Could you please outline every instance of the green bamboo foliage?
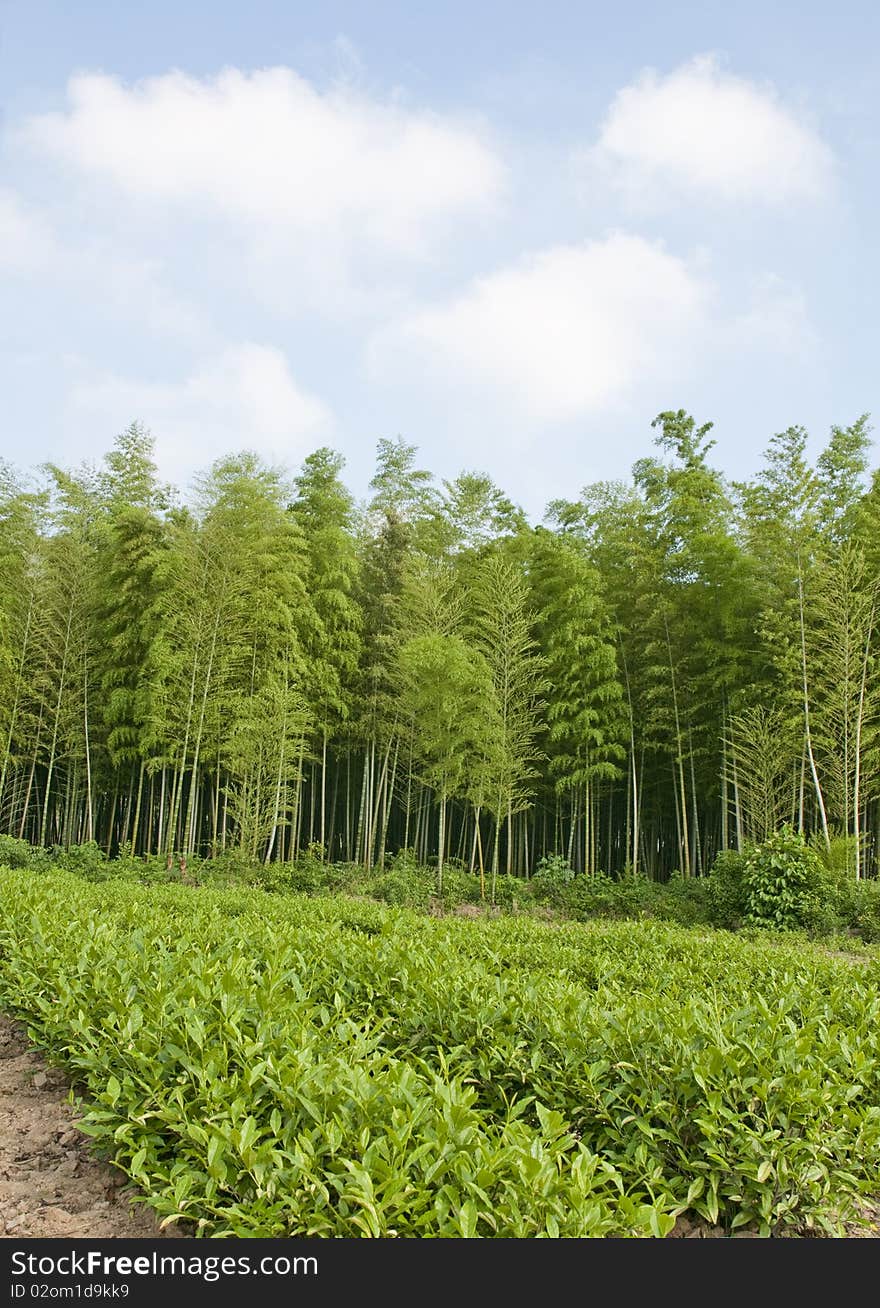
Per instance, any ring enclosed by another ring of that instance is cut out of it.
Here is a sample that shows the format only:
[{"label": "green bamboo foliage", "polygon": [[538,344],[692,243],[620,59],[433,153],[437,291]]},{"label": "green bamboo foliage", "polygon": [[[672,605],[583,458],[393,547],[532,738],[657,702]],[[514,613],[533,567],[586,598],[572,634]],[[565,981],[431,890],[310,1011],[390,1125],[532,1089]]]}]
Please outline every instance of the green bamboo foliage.
[{"label": "green bamboo foliage", "polygon": [[[602,596],[600,575],[573,542],[544,530],[537,532],[530,571],[536,605],[540,605],[536,633],[546,661],[547,703],[546,712],[549,766],[557,792],[567,797],[574,811],[581,807],[583,864],[586,873],[596,872],[596,833],[603,782],[618,782],[626,756],[627,727],[624,691],[619,670],[615,634]],[[567,856],[573,862],[576,825],[572,819]]]},{"label": "green bamboo foliage", "polygon": [[33,736],[32,702],[37,618],[37,562],[39,550],[39,499],[24,489],[12,470],[0,464],[0,747],[3,753],[0,768],[0,822],[9,831],[18,829],[22,771],[27,768],[27,758],[23,752],[28,738]]},{"label": "green bamboo foliage", "polygon": [[880,849],[880,661],[878,657],[880,480],[870,473],[868,419],[832,429],[824,449],[811,460],[807,432],[795,426],[770,438],[763,466],[751,481],[730,485],[712,463],[711,426],[672,409],[655,419],[655,452],[636,463],[631,480],[587,486],[579,498],[550,505],[546,527],[535,528],[484,472],[470,471],[437,483],[403,439],[380,441],[368,501],[358,504],[343,482],[343,459],[325,447],[308,456],[292,480],[248,453],[219,460],[186,497],[160,484],[150,433],[133,423],[95,469],[43,468],[31,481],[4,465],[0,480],[0,831],[44,845],[86,843],[175,859],[237,851],[252,861],[287,864],[304,853],[382,870],[389,856],[407,848],[441,877],[450,863],[481,876],[487,897],[499,870],[529,877],[546,854],[566,858],[576,873],[703,876],[721,849],[741,847],[788,824],[829,851],[843,838],[852,877],[876,876]]},{"label": "green bamboo foliage", "polygon": [[328,773],[338,758],[338,744],[353,716],[352,695],[361,653],[362,612],[356,598],[360,567],[354,534],[354,503],[340,477],[344,461],[333,451],[323,447],[308,457],[294,483],[296,495],[290,510],[302,534],[304,554],[304,582],[316,618],[302,632],[305,669],[314,727],[313,747],[320,776],[313,770],[309,810],[309,844],[316,838],[324,853],[328,842]]},{"label": "green bamboo foliage", "polygon": [[97,601],[98,570],[96,566],[102,504],[97,479],[89,469],[73,475],[50,466],[51,499],[37,563],[36,647],[38,651],[34,673],[34,711],[39,724],[33,744],[35,765],[43,774],[42,794],[31,786],[25,800],[25,824],[39,844],[88,842],[95,839],[97,752],[100,748]]},{"label": "green bamboo foliage", "polygon": [[484,792],[497,778],[504,766],[501,706],[497,702],[490,668],[480,651],[470,648],[459,635],[436,632],[411,637],[401,648],[397,657],[402,717],[410,724],[418,778],[436,794],[439,809],[437,873],[437,893],[442,895],[447,839],[447,804],[451,797],[463,797],[470,791]]},{"label": "green bamboo foliage", "polygon": [[815,731],[818,768],[823,780],[830,818],[842,832],[853,836],[853,874],[858,880],[862,869],[861,852],[866,779],[870,791],[876,784],[872,769],[864,767],[876,750],[880,709],[880,686],[877,676],[878,607],[880,603],[880,579],[869,575],[861,546],[846,542],[832,558],[826,561],[816,579],[814,603],[811,614],[810,637],[814,663]]},{"label": "green bamboo foliage", "polygon": [[235,714],[225,745],[227,817],[235,826],[237,846],[253,861],[270,861],[283,828],[288,826],[297,806],[304,742],[311,726],[311,720],[296,668],[289,659],[272,669],[242,702]]},{"label": "green bamboo foliage", "polygon": [[499,747],[492,751],[493,766],[486,778],[486,806],[495,818],[492,864],[493,878],[498,872],[501,829],[507,823],[507,874],[513,867],[513,818],[529,807],[543,756],[538,740],[545,702],[542,697],[547,687],[546,661],[533,634],[535,614],[531,608],[528,582],[502,553],[491,553],[475,568],[470,595],[470,637],[474,648],[482,655],[490,671],[499,720]]},{"label": "green bamboo foliage", "polygon": [[755,842],[763,842],[789,818],[792,795],[792,769],[798,743],[797,735],[781,709],[759,705],[747,707],[730,717],[729,725],[728,779],[731,789],[736,788],[740,818],[739,827],[740,837]]}]

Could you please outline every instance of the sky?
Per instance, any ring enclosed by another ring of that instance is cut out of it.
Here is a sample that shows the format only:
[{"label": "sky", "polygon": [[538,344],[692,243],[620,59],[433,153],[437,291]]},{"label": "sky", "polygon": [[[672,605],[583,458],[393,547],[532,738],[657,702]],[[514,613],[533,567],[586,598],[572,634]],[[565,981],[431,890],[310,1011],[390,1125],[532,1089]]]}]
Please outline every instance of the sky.
[{"label": "sky", "polygon": [[806,427],[815,454],[835,425],[878,410],[876,295],[880,271],[880,7],[872,3],[588,3],[584,0],[304,3],[293,0],[156,0],[144,7],[99,0],[0,0],[0,456],[22,467],[98,459],[134,419],[152,430],[162,476],[184,487],[216,458],[247,447],[292,471],[321,444],[340,450],[354,494],[366,495],[378,439],[403,437],[440,479],[465,469],[486,472],[537,520],[550,498],[571,497],[592,481],[627,477],[634,461],[653,452],[652,418],[678,407],[715,424],[713,461],[733,479],[755,475],[770,436],[794,423]]}]

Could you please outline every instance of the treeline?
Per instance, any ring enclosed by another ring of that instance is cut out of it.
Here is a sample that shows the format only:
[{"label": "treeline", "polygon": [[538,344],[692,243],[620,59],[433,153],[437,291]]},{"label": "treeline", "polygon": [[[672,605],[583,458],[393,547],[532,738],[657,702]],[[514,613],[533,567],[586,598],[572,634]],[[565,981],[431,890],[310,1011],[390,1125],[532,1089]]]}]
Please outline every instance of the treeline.
[{"label": "treeline", "polygon": [[869,477],[867,418],[833,432],[814,465],[801,427],[772,437],[759,477],[731,484],[710,464],[710,430],[679,410],[656,418],[658,456],[637,461],[630,481],[589,485],[578,500],[554,502],[538,528],[484,475],[467,472],[438,486],[404,441],[380,441],[370,500],[358,506],[342,482],[343,458],[326,447],[309,456],[291,482],[249,453],[216,462],[187,506],[158,479],[150,435],[134,423],[97,468],[45,467],[34,481],[0,464],[0,831],[39,845],[97,843],[110,852],[211,855],[237,848],[250,859],[287,861],[314,845],[329,859],[377,867],[403,847],[439,868],[452,858],[475,871],[530,875],[544,856],[559,855],[578,871],[665,877],[704,875],[719,850],[761,840],[787,822],[821,845],[843,848],[853,876],[876,875],[880,848],[880,470]]}]

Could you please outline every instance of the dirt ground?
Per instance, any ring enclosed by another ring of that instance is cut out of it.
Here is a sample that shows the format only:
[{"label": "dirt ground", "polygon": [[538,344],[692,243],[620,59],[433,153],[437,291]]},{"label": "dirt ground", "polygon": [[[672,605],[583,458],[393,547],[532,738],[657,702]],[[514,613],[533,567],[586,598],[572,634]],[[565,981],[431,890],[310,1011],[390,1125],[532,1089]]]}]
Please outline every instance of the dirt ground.
[{"label": "dirt ground", "polygon": [[[47,1067],[20,1027],[0,1013],[0,1238],[175,1238],[189,1233],[171,1226],[161,1231],[151,1210],[141,1203],[132,1205],[124,1174],[91,1156],[89,1140],[74,1127],[75,1111],[67,1101],[69,1086],[60,1072]],[[681,1217],[671,1235],[677,1238],[724,1237],[723,1229]],[[880,1237],[880,1204],[864,1209],[869,1225],[851,1224],[846,1231],[850,1237]],[[748,1238],[754,1232],[740,1231],[737,1235]]]},{"label": "dirt ground", "polygon": [[77,1114],[67,1101],[68,1086],[61,1074],[47,1067],[19,1027],[0,1014],[0,1238],[153,1238],[180,1235],[173,1230],[160,1231],[152,1210],[142,1203],[131,1206],[125,1176],[116,1169],[90,1156],[87,1138],[72,1125]]}]

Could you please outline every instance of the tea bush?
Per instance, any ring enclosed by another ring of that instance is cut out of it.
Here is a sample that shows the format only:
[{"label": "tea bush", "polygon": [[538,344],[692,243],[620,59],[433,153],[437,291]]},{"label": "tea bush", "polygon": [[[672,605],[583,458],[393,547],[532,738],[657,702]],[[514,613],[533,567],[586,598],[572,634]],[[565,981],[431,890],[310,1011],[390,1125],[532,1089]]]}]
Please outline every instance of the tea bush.
[{"label": "tea bush", "polygon": [[833,1231],[880,1174],[880,964],[837,960],[807,943],[759,933],[755,941],[653,921],[543,924],[519,916],[465,922],[339,898],[267,897],[264,890],[89,884],[61,871],[36,878],[21,870],[0,872],[0,1000],[27,1021],[34,1038],[75,1076],[84,1099],[86,1127],[102,1150],[133,1176],[162,1217],[184,1216],[206,1235],[576,1236],[665,1234],[678,1213],[689,1211],[733,1230],[748,1223],[764,1234],[819,1226]]}]

